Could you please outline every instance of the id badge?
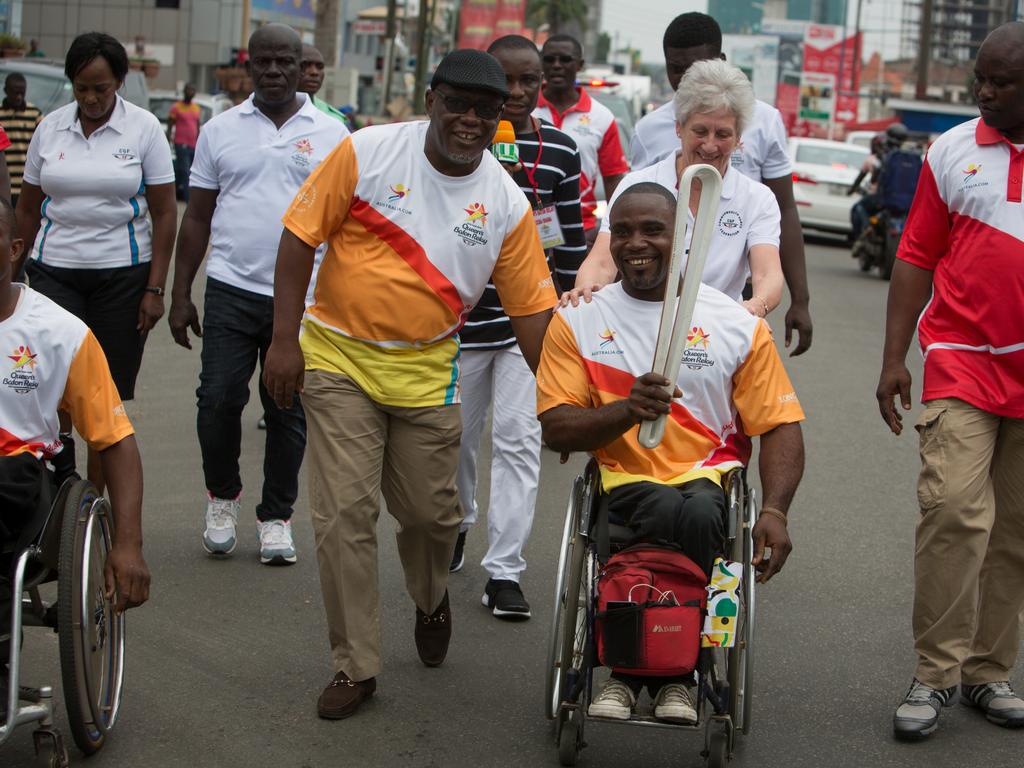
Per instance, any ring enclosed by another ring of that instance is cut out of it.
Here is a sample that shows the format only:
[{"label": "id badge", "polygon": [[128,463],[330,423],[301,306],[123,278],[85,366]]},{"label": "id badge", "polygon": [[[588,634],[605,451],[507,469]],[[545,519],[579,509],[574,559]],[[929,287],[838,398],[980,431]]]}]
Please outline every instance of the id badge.
[{"label": "id badge", "polygon": [[551,205],[546,207],[534,210],[534,217],[543,249],[547,250],[563,245],[565,241],[560,226],[555,206]]}]

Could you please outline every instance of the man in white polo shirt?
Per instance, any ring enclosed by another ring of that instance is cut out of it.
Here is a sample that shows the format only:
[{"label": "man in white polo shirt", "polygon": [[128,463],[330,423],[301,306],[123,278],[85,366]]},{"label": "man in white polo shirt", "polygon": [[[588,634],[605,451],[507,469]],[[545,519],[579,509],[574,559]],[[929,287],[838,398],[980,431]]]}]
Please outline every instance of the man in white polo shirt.
[{"label": "man in white polo shirt", "polygon": [[[175,276],[169,321],[176,343],[191,349],[188,328],[203,338],[197,424],[208,498],[203,545],[210,554],[227,555],[234,550],[242,486],[239,470],[241,414],[249,396],[249,383],[258,359],[262,363],[271,339],[273,315],[273,283],[281,216],[309,174],[349,132],[343,123],[319,111],[304,93],[297,93],[302,48],[299,36],[288,26],[272,24],[255,31],[249,42],[250,64],[255,93],[242,104],[211,120],[201,133],[191,174],[189,203],[178,237]],[[297,561],[289,523],[298,488],[297,478],[305,447],[306,431],[304,414],[298,400],[288,409],[274,407],[261,381],[259,391],[267,422],[262,498],[256,508],[261,563],[288,564]],[[191,297],[191,286],[210,243],[203,325]]]},{"label": "man in white polo shirt", "polygon": [[[785,317],[785,344],[790,346],[794,329],[800,338],[791,355],[801,354],[810,348],[813,330],[809,309],[809,298],[802,233],[792,189],[792,171],[787,149],[787,135],[778,109],[757,100],[751,125],[743,132],[741,145],[733,155],[732,166],[749,177],[768,186],[776,196],[782,216],[781,260],[792,303]],[[722,51],[722,34],[718,23],[706,14],[693,12],[678,15],[666,29],[663,40],[667,76],[674,91],[690,65],[695,61],[725,57]],[[679,149],[679,139],[676,133],[673,102],[669,101],[638,122],[630,146],[630,161],[633,171],[649,166]],[[584,286],[587,276],[585,265],[580,271],[577,286]]]},{"label": "man in white polo shirt", "polygon": [[1024,201],[1024,23],[1013,21],[994,30],[981,46],[974,67],[974,94],[981,116],[947,131],[929,148],[897,255],[890,288],[882,369],[876,395],[883,418],[894,434],[901,434],[904,419],[893,403],[898,394],[903,410],[911,409],[911,376],[904,361],[916,328],[924,359],[922,398],[925,407],[916,423],[922,467],[916,489],[920,509],[914,560],[915,591],[912,619],[917,663],[911,687],[893,717],[896,738],[920,740],[935,730],[942,707],[951,705],[959,684],[962,704],[977,708],[990,721],[1005,728],[1024,728],[1024,703],[1008,682],[1020,651],[1020,617],[1024,604]]},{"label": "man in white polo shirt", "polygon": [[596,202],[594,186],[599,174],[602,178],[606,197],[610,199],[618,183],[629,168],[622,148],[614,115],[607,107],[592,99],[585,89],[576,86],[576,76],[584,66],[582,45],[570,35],[558,34],[548,38],[542,49],[542,64],[544,83],[534,115],[547,121],[570,136],[575,141],[579,151],[581,167],[580,187],[584,229],[588,245],[592,245],[598,231],[595,214]]}]

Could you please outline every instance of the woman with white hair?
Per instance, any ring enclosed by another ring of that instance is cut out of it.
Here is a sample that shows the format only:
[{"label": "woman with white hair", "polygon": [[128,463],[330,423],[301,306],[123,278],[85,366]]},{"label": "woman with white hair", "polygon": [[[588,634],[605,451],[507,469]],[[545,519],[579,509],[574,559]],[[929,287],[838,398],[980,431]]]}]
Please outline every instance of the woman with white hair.
[{"label": "woman with white hair", "polygon": [[[722,174],[723,182],[713,236],[702,281],[740,302],[747,277],[751,279],[753,296],[742,303],[751,313],[763,318],[779,303],[784,282],[779,253],[781,211],[771,190],[731,167],[733,154],[740,146],[740,136],[752,117],[755,101],[752,86],[742,71],[721,59],[694,62],[683,77],[674,99],[677,131],[682,145],[678,151],[658,163],[623,177],[609,203],[609,211],[625,188],[641,182],[655,182],[677,194],[682,171],[694,164],[711,164]],[[571,300],[575,305],[581,296],[589,302],[591,292],[615,280],[616,270],[609,251],[610,233],[607,214],[592,250],[578,272],[575,290],[563,295],[563,304]],[[699,197],[699,184],[695,184],[689,201],[690,233]]]}]

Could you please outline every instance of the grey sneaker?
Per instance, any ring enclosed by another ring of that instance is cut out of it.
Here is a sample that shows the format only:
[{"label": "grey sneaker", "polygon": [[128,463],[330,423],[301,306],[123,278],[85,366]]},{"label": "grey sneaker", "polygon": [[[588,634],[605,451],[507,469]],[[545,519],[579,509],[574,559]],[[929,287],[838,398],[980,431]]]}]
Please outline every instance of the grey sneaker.
[{"label": "grey sneaker", "polygon": [[610,678],[589,706],[588,711],[589,716],[603,717],[621,720],[628,720],[636,703],[636,698],[629,686],[615,678]]},{"label": "grey sneaker", "polygon": [[977,685],[961,685],[961,700],[965,705],[978,708],[990,722],[1008,728],[1024,728],[1024,701],[1016,695],[1008,682],[1003,681]]},{"label": "grey sneaker", "polygon": [[917,740],[925,738],[936,729],[941,708],[953,705],[953,697],[957,690],[956,686],[943,690],[937,690],[920,683],[915,678],[904,700],[896,710],[893,721],[894,735],[897,739],[908,740]]},{"label": "grey sneaker", "polygon": [[203,537],[203,545],[208,553],[216,555],[229,555],[236,547],[236,528],[240,507],[239,499],[225,499],[209,496],[205,517],[206,526]]},{"label": "grey sneaker", "polygon": [[659,720],[683,724],[697,724],[697,714],[693,701],[685,684],[679,683],[670,683],[662,686],[657,693],[654,705],[654,717]]},{"label": "grey sneaker", "polygon": [[262,564],[273,565],[287,565],[294,564],[297,560],[291,529],[289,521],[275,519],[264,522],[257,521],[260,545],[260,559]]}]

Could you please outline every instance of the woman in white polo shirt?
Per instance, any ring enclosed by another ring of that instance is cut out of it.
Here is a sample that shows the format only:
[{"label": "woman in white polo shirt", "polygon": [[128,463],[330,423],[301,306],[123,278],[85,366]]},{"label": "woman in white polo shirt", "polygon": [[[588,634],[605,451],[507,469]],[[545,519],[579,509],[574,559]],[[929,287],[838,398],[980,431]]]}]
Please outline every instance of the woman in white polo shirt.
[{"label": "woman in white polo shirt", "polygon": [[[780,210],[773,194],[766,186],[752,180],[731,166],[730,159],[752,114],[755,101],[751,85],[741,70],[719,59],[695,62],[682,78],[674,101],[681,149],[658,163],[624,177],[609,203],[610,210],[624,189],[641,182],[654,182],[676,192],[682,172],[690,165],[704,163],[714,166],[723,176],[723,185],[716,215],[716,223],[702,281],[739,301],[753,314],[764,318],[780,301],[784,282],[779,252],[781,224]],[[571,295],[563,294],[563,304],[615,280],[616,270],[609,251],[610,233],[605,215],[600,233],[579,274],[586,277],[585,289],[579,281]],[[749,275],[753,289],[753,297],[743,302],[741,293]],[[698,194],[693,193],[689,205],[691,221],[697,206]]]},{"label": "woman in white polo shirt", "polygon": [[[29,261],[26,270],[33,287],[84,321],[101,343],[122,401],[132,400],[146,335],[164,313],[163,296],[176,228],[174,175],[169,146],[155,116],[116,95],[128,71],[126,50],[114,37],[101,33],[85,33],[73,40],[66,57],[65,71],[73,86],[74,102],[49,114],[36,130],[29,146],[17,212],[17,235],[24,240]],[[102,484],[97,457],[90,454],[89,477]],[[62,432],[70,431],[70,423],[62,421]]]}]

